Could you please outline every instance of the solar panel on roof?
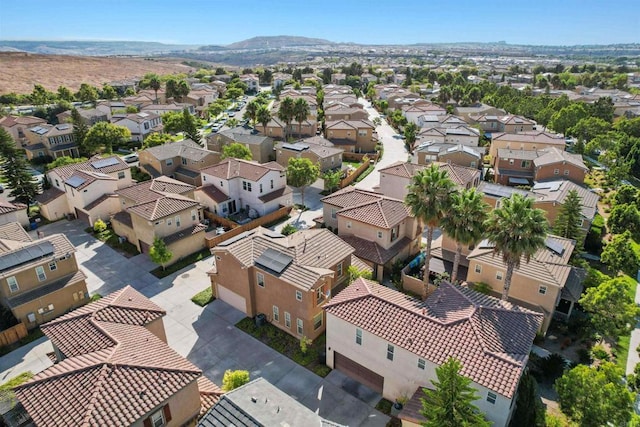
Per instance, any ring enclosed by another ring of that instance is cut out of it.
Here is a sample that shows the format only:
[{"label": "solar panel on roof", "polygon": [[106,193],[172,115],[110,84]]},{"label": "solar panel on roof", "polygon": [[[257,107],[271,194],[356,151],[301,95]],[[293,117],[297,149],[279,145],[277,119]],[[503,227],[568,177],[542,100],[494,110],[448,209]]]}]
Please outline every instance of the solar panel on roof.
[{"label": "solar panel on roof", "polygon": [[534,191],[539,190],[543,190],[556,191],[560,188],[561,184],[561,182],[554,181],[556,182],[543,182],[537,183],[533,186],[532,190]]},{"label": "solar panel on roof", "polygon": [[290,256],[285,254],[271,248],[267,248],[255,261],[255,263],[261,266],[271,270],[277,273],[281,273],[294,259]]},{"label": "solar panel on roof", "polygon": [[301,151],[305,150],[309,148],[309,145],[305,144],[295,144],[283,143],[282,146],[283,148],[297,151]]},{"label": "solar panel on roof", "polygon": [[550,238],[546,238],[545,241],[545,246],[553,252],[557,254],[558,255],[562,255],[564,251],[564,247],[558,242]]},{"label": "solar panel on roof", "polygon": [[120,163],[116,157],[110,157],[108,158],[107,158],[91,162],[91,166],[96,169],[116,165]]},{"label": "solar panel on roof", "polygon": [[47,241],[45,242],[41,242],[36,244],[19,250],[15,252],[0,256],[0,271],[5,271],[24,264],[34,260],[40,259],[53,254],[54,250],[53,244]]},{"label": "solar panel on roof", "polygon": [[47,128],[44,128],[40,126],[36,126],[38,127],[31,128],[30,130],[39,135],[41,135],[45,134],[48,130]]},{"label": "solar panel on roof", "polygon": [[487,239],[484,239],[479,243],[478,248],[483,249],[491,249],[495,248],[495,244],[491,242]]},{"label": "solar panel on roof", "polygon": [[66,130],[71,128],[71,125],[69,124],[61,124],[57,126],[58,131],[59,130]]},{"label": "solar panel on roof", "polygon": [[72,176],[64,182],[74,188],[77,188],[86,182],[86,180],[79,176],[76,175]]},{"label": "solar panel on roof", "polygon": [[492,195],[498,197],[510,197],[513,192],[513,189],[511,188],[499,185],[487,185],[483,190],[484,194]]}]

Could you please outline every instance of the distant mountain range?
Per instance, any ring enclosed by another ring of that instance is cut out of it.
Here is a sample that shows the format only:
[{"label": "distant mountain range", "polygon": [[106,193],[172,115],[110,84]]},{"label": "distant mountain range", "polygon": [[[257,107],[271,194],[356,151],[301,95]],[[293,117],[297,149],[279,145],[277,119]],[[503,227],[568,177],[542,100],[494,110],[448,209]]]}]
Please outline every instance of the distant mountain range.
[{"label": "distant mountain range", "polygon": [[197,48],[197,46],[174,44],[166,44],[155,42],[126,41],[25,41],[0,40],[0,51],[19,51],[33,53],[84,56],[135,55],[133,56],[164,54],[177,51],[186,51]]},{"label": "distant mountain range", "polygon": [[229,49],[264,49],[273,48],[277,49],[289,47],[311,46],[326,45],[332,45],[336,43],[324,39],[320,39],[294,36],[263,36],[259,37],[255,37],[225,46]]}]

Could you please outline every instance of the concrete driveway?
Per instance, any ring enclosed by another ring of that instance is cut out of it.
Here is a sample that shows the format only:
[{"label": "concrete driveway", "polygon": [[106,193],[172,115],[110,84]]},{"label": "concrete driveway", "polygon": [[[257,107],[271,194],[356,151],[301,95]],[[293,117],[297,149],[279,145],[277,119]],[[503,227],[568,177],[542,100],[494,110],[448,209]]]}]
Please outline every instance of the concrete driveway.
[{"label": "concrete driveway", "polygon": [[[335,371],[323,379],[233,326],[245,315],[218,299],[203,309],[190,301],[191,296],[211,285],[206,272],[211,268],[212,258],[207,258],[161,280],[148,273],[156,266],[144,254],[128,259],[83,231],[85,227],[80,221],[63,220],[40,228],[45,234],[64,233],[77,248],[77,258],[87,276],[87,286],[91,294],[98,292],[103,295],[129,284],[167,311],[167,315],[163,319],[169,345],[201,369],[207,377],[220,386],[226,369],[244,369],[250,371],[251,378],[263,377],[326,419],[349,426],[385,426],[389,418],[373,408],[382,396]],[[51,344],[44,338],[0,358],[0,383],[28,370],[35,373],[51,365],[45,353],[51,350]]]}]

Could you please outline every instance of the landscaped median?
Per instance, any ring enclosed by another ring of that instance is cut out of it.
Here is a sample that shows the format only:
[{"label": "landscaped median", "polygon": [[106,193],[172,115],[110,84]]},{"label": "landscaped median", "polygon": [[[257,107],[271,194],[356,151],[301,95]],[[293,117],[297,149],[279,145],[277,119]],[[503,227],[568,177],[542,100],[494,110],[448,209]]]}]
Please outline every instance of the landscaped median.
[{"label": "landscaped median", "polygon": [[256,326],[255,321],[250,318],[244,318],[236,324],[236,327],[251,335],[255,338],[309,370],[322,377],[327,376],[332,370],[325,365],[325,335],[323,334],[310,344],[306,346],[306,352],[302,352],[301,340],[297,339],[276,327],[268,323],[261,326]]}]

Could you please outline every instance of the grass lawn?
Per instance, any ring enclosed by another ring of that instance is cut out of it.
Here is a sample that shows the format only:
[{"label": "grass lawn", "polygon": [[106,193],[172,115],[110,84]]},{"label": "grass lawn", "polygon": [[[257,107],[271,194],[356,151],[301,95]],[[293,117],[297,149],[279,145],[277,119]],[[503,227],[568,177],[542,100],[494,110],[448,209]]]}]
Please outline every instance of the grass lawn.
[{"label": "grass lawn", "polygon": [[160,266],[150,272],[153,275],[158,278],[163,278],[180,270],[198,261],[202,260],[211,255],[209,249],[203,249],[180,260],[164,269]]},{"label": "grass lawn", "polygon": [[[616,356],[616,364],[624,371],[626,371],[626,367],[629,351],[631,333],[619,337],[614,351]],[[627,292],[629,296],[633,299],[635,299],[636,289],[637,283],[634,279],[627,275],[622,276],[627,287]]]},{"label": "grass lawn", "polygon": [[213,295],[211,286],[208,286],[207,288],[193,296],[191,299],[191,301],[200,306],[203,307],[211,302],[216,299]]},{"label": "grass lawn", "polygon": [[299,340],[290,335],[278,328],[268,323],[260,327],[256,326],[253,318],[244,318],[236,324],[236,327],[251,335],[270,347],[320,376],[324,377],[330,373],[331,369],[324,364],[325,337],[324,333],[309,345],[306,353],[302,352]]},{"label": "grass lawn", "polygon": [[344,161],[343,159],[343,165],[346,165],[351,166],[356,169],[362,165],[362,162]]},{"label": "grass lawn", "polygon": [[360,175],[358,177],[355,181],[355,183],[362,181],[365,177],[369,175],[374,169],[374,165],[369,165],[369,167]]}]

